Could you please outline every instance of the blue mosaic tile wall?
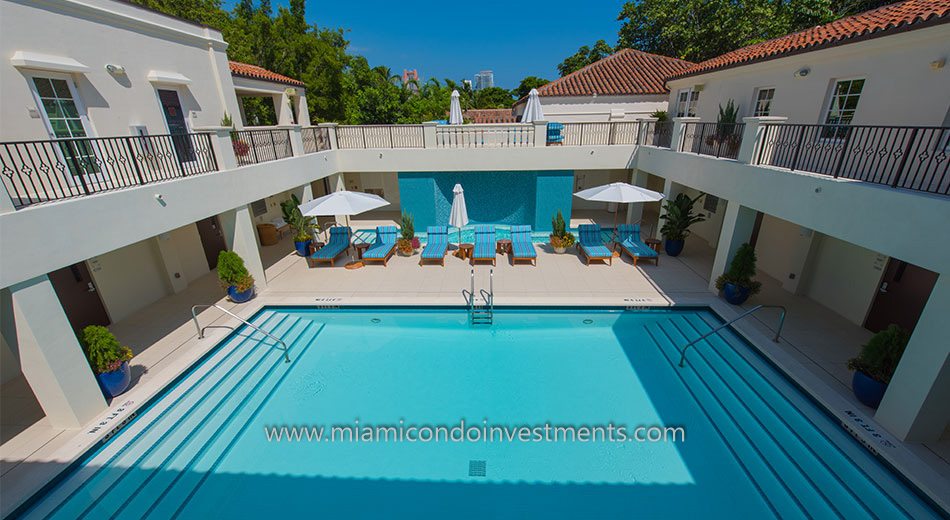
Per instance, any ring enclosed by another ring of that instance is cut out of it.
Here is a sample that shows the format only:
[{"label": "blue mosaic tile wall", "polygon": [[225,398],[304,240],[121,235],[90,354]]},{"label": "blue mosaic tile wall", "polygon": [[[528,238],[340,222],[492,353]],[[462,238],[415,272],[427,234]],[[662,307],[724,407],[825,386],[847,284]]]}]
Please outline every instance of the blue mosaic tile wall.
[{"label": "blue mosaic tile wall", "polygon": [[552,216],[560,209],[567,219],[571,213],[573,182],[573,170],[551,171],[473,172],[399,172],[398,179],[402,210],[413,215],[416,229],[420,231],[431,225],[447,225],[453,196],[452,190],[457,182],[461,184],[464,190],[470,224],[489,223],[512,225],[531,224],[535,230],[550,230]]}]

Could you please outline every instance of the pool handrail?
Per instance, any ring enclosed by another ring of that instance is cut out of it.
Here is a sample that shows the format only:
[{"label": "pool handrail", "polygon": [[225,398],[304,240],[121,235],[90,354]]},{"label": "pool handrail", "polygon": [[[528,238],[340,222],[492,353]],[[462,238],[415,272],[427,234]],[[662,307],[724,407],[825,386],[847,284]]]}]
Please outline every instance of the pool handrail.
[{"label": "pool handrail", "polygon": [[198,331],[198,339],[204,339],[204,330],[208,328],[225,328],[233,330],[233,327],[225,325],[209,325],[204,327],[200,327],[197,315],[197,309],[202,308],[209,308],[213,307],[240,321],[246,325],[283,345],[283,355],[285,363],[290,363],[289,352],[289,347],[284,341],[279,338],[224,308],[216,304],[200,304],[192,306],[192,312],[193,320]]},{"label": "pool handrail", "polygon": [[682,348],[679,367],[684,367],[686,355],[688,348],[734,323],[750,315],[763,308],[774,308],[781,309],[780,317],[777,329],[772,341],[778,343],[779,341],[787,312],[787,309],[781,305],[758,305],[731,319],[690,342]]}]

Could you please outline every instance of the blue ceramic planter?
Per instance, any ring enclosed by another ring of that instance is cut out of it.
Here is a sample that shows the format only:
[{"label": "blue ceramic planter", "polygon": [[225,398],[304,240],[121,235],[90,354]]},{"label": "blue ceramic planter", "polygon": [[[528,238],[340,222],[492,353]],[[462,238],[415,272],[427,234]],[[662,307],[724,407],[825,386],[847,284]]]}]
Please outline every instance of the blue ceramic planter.
[{"label": "blue ceramic planter", "polygon": [[750,289],[740,287],[732,283],[726,283],[723,288],[723,295],[727,302],[734,305],[740,305],[748,299],[750,295]]},{"label": "blue ceramic planter", "polygon": [[887,389],[887,385],[874,379],[860,371],[855,371],[852,380],[852,388],[854,393],[858,400],[867,406],[877,409]]},{"label": "blue ceramic planter", "polygon": [[309,251],[312,241],[311,239],[303,242],[294,241],[296,251],[298,255],[304,257],[309,256]]},{"label": "blue ceramic planter", "polygon": [[685,240],[666,240],[664,245],[664,249],[667,255],[672,257],[676,257],[681,253],[683,249],[685,244]]},{"label": "blue ceramic planter", "polygon": [[123,362],[117,370],[110,372],[99,374],[96,377],[105,395],[110,398],[115,397],[125,392],[129,387],[131,380],[131,372],[128,362]]},{"label": "blue ceramic planter", "polygon": [[235,303],[243,303],[248,301],[253,298],[254,294],[254,288],[252,287],[247,290],[242,292],[238,292],[235,286],[230,286],[227,291],[230,299]]}]

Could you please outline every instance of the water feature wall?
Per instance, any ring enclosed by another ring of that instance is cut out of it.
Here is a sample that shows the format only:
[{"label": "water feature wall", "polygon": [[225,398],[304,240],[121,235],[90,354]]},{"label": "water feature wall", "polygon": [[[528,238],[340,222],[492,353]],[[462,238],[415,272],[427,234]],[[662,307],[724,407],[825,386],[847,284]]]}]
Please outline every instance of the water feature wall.
[{"label": "water feature wall", "polygon": [[416,229],[420,231],[431,225],[447,225],[453,197],[453,189],[456,183],[463,186],[470,224],[487,223],[512,225],[529,224],[536,230],[550,230],[552,217],[559,209],[568,220],[571,213],[574,172],[570,170],[552,171],[434,172],[398,172],[399,191],[402,210],[413,215]]}]

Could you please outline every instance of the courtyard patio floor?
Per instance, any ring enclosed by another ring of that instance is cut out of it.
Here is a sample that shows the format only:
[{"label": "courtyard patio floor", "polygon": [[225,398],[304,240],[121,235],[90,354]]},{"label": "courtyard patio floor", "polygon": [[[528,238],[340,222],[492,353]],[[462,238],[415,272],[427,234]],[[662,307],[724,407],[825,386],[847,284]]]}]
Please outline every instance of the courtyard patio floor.
[{"label": "courtyard patio floor", "polygon": [[[333,305],[391,304],[464,305],[472,268],[468,262],[448,255],[444,265],[418,265],[419,255],[408,258],[394,256],[387,267],[372,265],[353,270],[342,268],[347,260],[342,258],[335,267],[308,268],[305,260],[293,254],[291,240],[285,237],[279,244],[260,249],[268,283],[251,305],[237,306],[224,299],[213,272],[190,285],[186,290],[158,301],[110,327],[120,341],[133,347],[133,388],[129,395],[139,392],[146,397],[156,391],[227,333],[219,329],[198,341],[189,308],[196,303],[216,303],[244,316],[267,304]],[[511,265],[507,256],[499,255],[496,266],[481,264],[476,267],[476,289],[487,288],[490,269],[494,274],[496,305],[586,305],[663,306],[675,304],[713,305],[726,318],[738,310],[723,303],[707,289],[715,251],[701,239],[691,238],[680,258],[661,255],[659,265],[643,261],[635,268],[629,258],[614,258],[612,265],[598,264],[587,265],[575,254],[557,255],[540,245],[537,268],[527,264]],[[812,300],[785,292],[777,281],[762,274],[763,291],[745,305],[746,309],[758,303],[785,305],[789,313],[778,349],[816,380],[869,417],[874,413],[855,401],[850,389],[851,374],[845,364],[872,334]],[[32,489],[66,463],[62,455],[75,447],[76,431],[50,427],[22,376],[2,385],[0,413],[0,475],[5,494]],[[950,434],[937,443],[903,445],[922,462],[950,482]],[[736,326],[741,332],[763,338],[772,335],[778,312],[764,311]],[[395,213],[383,213],[350,222],[357,229],[392,223]],[[235,322],[214,307],[199,314],[201,324]],[[572,225],[593,221],[610,226],[612,215],[600,213],[572,219]],[[23,460],[56,462],[40,470],[24,467]]]}]

